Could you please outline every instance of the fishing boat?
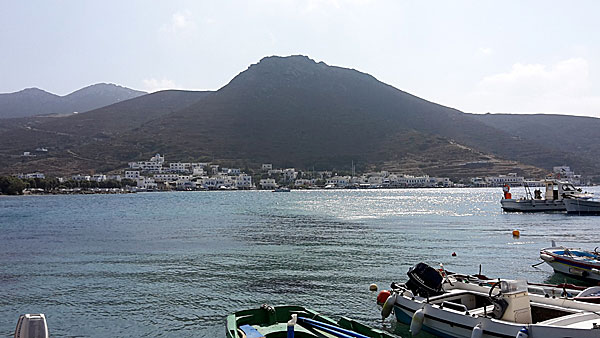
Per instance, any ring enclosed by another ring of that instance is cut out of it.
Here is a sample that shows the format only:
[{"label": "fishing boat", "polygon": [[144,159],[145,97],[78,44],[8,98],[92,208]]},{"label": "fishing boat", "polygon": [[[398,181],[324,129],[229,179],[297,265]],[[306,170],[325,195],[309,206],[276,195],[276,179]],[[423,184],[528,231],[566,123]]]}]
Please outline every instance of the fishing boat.
[{"label": "fishing boat", "polygon": [[600,215],[600,200],[591,198],[586,199],[584,198],[571,198],[563,200],[568,214],[586,214],[588,215],[591,214]]},{"label": "fishing boat", "polygon": [[513,199],[508,184],[503,187],[504,195],[501,201],[502,209],[508,212],[536,212],[563,211],[567,211],[564,201],[566,199],[575,198],[584,200],[593,197],[593,195],[576,188],[571,183],[552,179],[548,179],[541,182],[545,185],[545,191],[542,197],[542,190],[535,190],[533,194],[527,184],[524,185],[526,196],[518,199]]},{"label": "fishing boat", "polygon": [[275,189],[274,188],[273,192],[290,192],[291,190],[289,188],[285,187],[279,187]]},{"label": "fishing boat", "polygon": [[557,246],[553,241],[552,247],[540,249],[540,258],[554,269],[554,271],[569,275],[577,278],[581,278],[589,280],[600,281],[600,252],[597,251],[598,247],[593,251],[589,251],[577,248],[568,248],[561,246]]},{"label": "fishing boat", "polygon": [[509,338],[518,337],[541,338],[568,337],[600,337],[600,304],[582,302],[566,297],[546,296],[528,293],[527,281],[509,280],[497,280],[491,287],[457,280],[443,274],[424,263],[419,263],[411,268],[408,273],[409,279],[405,284],[393,284],[392,292],[383,305],[382,316],[387,317],[392,311],[398,321],[410,325],[410,332],[414,336],[422,330],[443,337],[504,337]]},{"label": "fishing boat", "polygon": [[380,330],[374,329],[343,316],[337,323],[332,319],[312,310],[299,306],[270,306],[264,305],[259,308],[239,311],[228,316],[226,320],[226,338],[273,338],[282,337],[311,338],[393,338],[393,336]]}]

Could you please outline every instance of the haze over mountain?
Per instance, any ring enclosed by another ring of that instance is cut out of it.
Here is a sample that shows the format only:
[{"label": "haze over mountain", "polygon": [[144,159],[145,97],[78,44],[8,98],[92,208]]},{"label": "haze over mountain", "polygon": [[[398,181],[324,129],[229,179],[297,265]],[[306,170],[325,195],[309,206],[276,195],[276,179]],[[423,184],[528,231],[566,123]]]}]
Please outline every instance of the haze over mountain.
[{"label": "haze over mountain", "polygon": [[0,118],[9,118],[33,116],[38,115],[61,114],[70,114],[74,112],[84,112],[118,102],[126,100],[146,94],[145,92],[135,90],[113,84],[99,83],[83,88],[64,96],[59,96],[37,88],[29,88],[13,93],[8,93],[0,94]]},{"label": "haze over mountain", "polygon": [[[514,172],[540,176],[554,165],[570,164],[577,171],[592,174],[600,173],[600,160],[596,157],[583,156],[540,140],[524,139],[481,118],[430,102],[392,87],[367,74],[355,70],[329,66],[322,62],[317,63],[305,56],[267,57],[238,75],[227,85],[215,92],[192,92],[166,91],[147,95],[75,116],[56,118],[41,117],[9,120],[0,137],[3,171],[27,171],[38,170],[72,172],[96,170],[105,171],[124,167],[128,161],[145,160],[158,151],[166,156],[168,161],[214,161],[242,167],[271,162],[278,166],[294,166],[298,168],[348,169],[353,161],[363,168],[378,168],[417,174],[443,175],[457,177]],[[52,150],[46,155],[24,160],[17,155],[41,145]],[[582,143],[582,154],[593,151],[593,145]],[[580,125],[584,129],[597,123],[598,119],[591,119],[594,123]]]}]

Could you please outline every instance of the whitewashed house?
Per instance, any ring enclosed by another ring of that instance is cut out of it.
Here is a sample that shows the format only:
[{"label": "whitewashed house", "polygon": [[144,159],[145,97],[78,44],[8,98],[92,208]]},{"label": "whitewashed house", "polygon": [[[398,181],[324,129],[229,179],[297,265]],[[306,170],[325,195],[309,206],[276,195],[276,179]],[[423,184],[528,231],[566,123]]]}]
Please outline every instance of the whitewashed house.
[{"label": "whitewashed house", "polygon": [[239,174],[235,179],[235,187],[238,189],[249,189],[253,188],[252,179],[253,178],[249,175],[245,174]]},{"label": "whitewashed house", "polygon": [[284,170],[283,171],[284,180],[288,182],[294,181],[297,177],[298,176],[298,172],[296,172],[295,168],[288,168]]},{"label": "whitewashed house", "polygon": [[125,179],[129,179],[136,180],[141,176],[140,173],[140,171],[125,171]]},{"label": "whitewashed house", "polygon": [[174,173],[170,174],[156,174],[153,176],[155,181],[158,182],[174,182],[178,180],[179,179],[179,175],[177,174],[172,174]]},{"label": "whitewashed house", "polygon": [[278,186],[274,179],[270,178],[266,178],[268,179],[261,179],[259,183],[261,189],[276,189]]},{"label": "whitewashed house", "polygon": [[508,175],[490,176],[485,177],[485,181],[487,182],[488,186],[492,186],[497,187],[503,186],[506,184],[512,186],[522,186],[524,181],[524,177],[519,176],[515,173],[509,173]]},{"label": "whitewashed house", "polygon": [[79,174],[71,177],[72,180],[75,181],[90,181],[91,177],[92,176],[87,175],[83,175]]},{"label": "whitewashed house", "polygon": [[107,176],[103,174],[95,174],[91,176],[91,181],[99,182],[103,182],[107,180]]}]

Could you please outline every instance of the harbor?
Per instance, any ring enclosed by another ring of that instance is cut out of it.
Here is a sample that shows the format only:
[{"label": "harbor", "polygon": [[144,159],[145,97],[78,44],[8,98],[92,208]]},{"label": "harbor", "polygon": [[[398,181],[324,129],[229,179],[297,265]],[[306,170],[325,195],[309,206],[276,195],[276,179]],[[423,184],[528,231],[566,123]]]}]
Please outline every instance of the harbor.
[{"label": "harbor", "polygon": [[[0,240],[3,249],[0,263],[1,285],[7,296],[0,300],[0,335],[13,335],[17,318],[24,313],[45,313],[51,336],[128,336],[159,335],[189,337],[224,337],[226,316],[239,310],[256,308],[263,304],[279,305],[292,304],[304,306],[336,319],[345,316],[385,332],[405,337],[410,335],[408,326],[388,318],[382,326],[380,310],[375,303],[377,293],[368,289],[372,282],[385,289],[392,281],[406,281],[406,271],[417,262],[442,263],[448,270],[466,274],[477,273],[481,264],[483,273],[489,276],[556,284],[574,280],[552,270],[547,264],[531,267],[540,261],[540,249],[549,246],[552,240],[569,247],[594,248],[597,244],[597,217],[570,215],[566,213],[505,213],[501,208],[502,188],[448,188],[444,189],[326,190],[305,190],[277,195],[269,191],[185,192],[142,194],[25,196],[0,198],[3,228]],[[599,193],[598,187],[586,187],[587,191]],[[512,188],[515,195],[525,194],[518,188]],[[520,230],[520,238],[512,237],[515,229]]]}]

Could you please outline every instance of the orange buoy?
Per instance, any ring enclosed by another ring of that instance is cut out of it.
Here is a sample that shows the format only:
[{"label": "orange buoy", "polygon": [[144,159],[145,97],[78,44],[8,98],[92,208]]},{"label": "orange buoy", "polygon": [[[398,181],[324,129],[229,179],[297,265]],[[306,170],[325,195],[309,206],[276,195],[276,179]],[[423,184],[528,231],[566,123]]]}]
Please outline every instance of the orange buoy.
[{"label": "orange buoy", "polygon": [[390,291],[387,290],[383,290],[378,294],[377,299],[377,304],[379,305],[383,305],[390,295]]},{"label": "orange buoy", "polygon": [[512,233],[513,237],[519,237],[520,235],[520,231],[518,230],[513,230]]}]

